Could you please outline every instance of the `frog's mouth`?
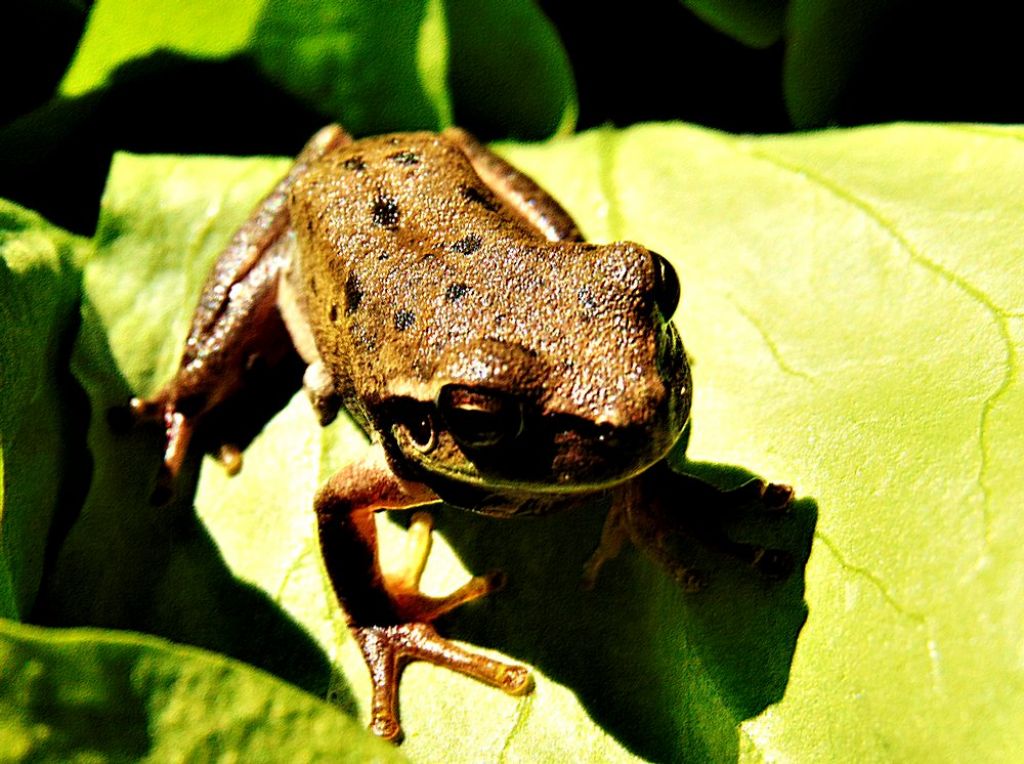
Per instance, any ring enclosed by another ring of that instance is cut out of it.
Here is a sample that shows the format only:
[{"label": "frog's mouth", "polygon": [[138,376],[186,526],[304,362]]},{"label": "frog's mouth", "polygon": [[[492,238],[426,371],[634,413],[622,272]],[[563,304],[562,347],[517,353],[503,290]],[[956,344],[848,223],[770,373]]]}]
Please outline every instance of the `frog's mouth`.
[{"label": "frog's mouth", "polygon": [[677,441],[685,425],[685,419],[666,427],[670,411],[655,418],[656,426],[602,426],[568,414],[533,414],[506,394],[475,391],[457,398],[458,412],[447,410],[444,404],[435,409],[408,401],[406,412],[394,419],[388,451],[405,473],[435,488],[441,482],[471,487],[481,494],[492,493],[519,501],[533,497],[543,506],[566,496],[596,492],[628,480],[665,457]]}]

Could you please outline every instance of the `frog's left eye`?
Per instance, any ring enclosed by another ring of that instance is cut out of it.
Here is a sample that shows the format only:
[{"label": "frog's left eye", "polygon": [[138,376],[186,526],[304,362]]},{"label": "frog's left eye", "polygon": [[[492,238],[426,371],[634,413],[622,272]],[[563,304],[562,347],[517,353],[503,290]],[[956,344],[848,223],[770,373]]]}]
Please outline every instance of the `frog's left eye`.
[{"label": "frog's left eye", "polygon": [[396,408],[392,415],[393,420],[392,429],[396,437],[405,436],[420,451],[425,453],[434,449],[437,443],[437,432],[434,420],[429,407],[419,404],[410,403]]},{"label": "frog's left eye", "polygon": [[675,270],[665,257],[651,250],[651,255],[654,262],[654,292],[655,300],[661,313],[665,319],[670,318],[677,308],[680,296],[680,284]]},{"label": "frog's left eye", "polygon": [[522,408],[519,401],[513,396],[493,390],[483,390],[457,385],[448,385],[442,389],[438,399],[438,407],[452,437],[462,445],[472,448],[488,447],[515,438],[521,432],[523,425]]}]

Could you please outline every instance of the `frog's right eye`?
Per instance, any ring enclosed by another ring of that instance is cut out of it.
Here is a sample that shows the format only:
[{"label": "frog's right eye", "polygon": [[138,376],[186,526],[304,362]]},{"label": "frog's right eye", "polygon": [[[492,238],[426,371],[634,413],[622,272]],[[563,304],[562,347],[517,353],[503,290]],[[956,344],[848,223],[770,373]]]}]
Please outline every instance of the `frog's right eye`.
[{"label": "frog's right eye", "polygon": [[666,258],[651,250],[654,267],[654,297],[662,316],[666,319],[670,318],[677,308],[680,296],[680,285],[676,271]]},{"label": "frog's right eye", "polygon": [[411,402],[395,409],[392,414],[392,433],[399,441],[407,440],[418,450],[425,453],[434,449],[437,444],[437,430],[430,406]]},{"label": "frog's right eye", "polygon": [[448,385],[442,389],[438,399],[438,406],[445,422],[454,439],[462,445],[472,448],[482,448],[509,441],[519,435],[523,427],[523,416],[521,404],[516,397],[497,391],[457,385]]}]

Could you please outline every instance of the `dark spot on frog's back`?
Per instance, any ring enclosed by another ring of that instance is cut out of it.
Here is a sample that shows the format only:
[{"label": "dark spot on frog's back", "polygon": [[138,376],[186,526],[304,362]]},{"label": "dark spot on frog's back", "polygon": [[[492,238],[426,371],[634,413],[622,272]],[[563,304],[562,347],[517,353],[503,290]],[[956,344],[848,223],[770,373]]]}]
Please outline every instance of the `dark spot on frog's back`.
[{"label": "dark spot on frog's back", "polygon": [[366,164],[361,156],[356,156],[345,159],[342,164],[344,169],[357,172],[363,172],[366,168]]},{"label": "dark spot on frog's back", "polygon": [[400,310],[395,313],[394,325],[397,331],[404,331],[412,327],[415,322],[415,315],[412,311],[404,310]]},{"label": "dark spot on frog's back", "polygon": [[414,165],[419,163],[420,161],[419,157],[413,152],[405,150],[391,154],[387,158],[399,164],[406,165]]},{"label": "dark spot on frog's back", "polygon": [[453,283],[446,288],[445,295],[445,299],[450,302],[457,301],[467,294],[470,288],[466,283]]},{"label": "dark spot on frog's back", "polygon": [[462,185],[460,188],[460,192],[467,201],[477,204],[488,210],[493,212],[498,210],[499,205],[490,192],[475,187]]},{"label": "dark spot on frog's back", "polygon": [[479,250],[482,244],[482,240],[480,236],[472,234],[464,237],[450,246],[452,250],[461,254],[469,255]]},{"label": "dark spot on frog's back", "polygon": [[393,230],[398,227],[399,209],[395,198],[382,195],[375,200],[372,211],[372,219],[374,224],[388,229]]},{"label": "dark spot on frog's back", "polygon": [[338,315],[338,308],[337,304],[332,303],[329,310],[329,320],[333,323],[337,321]]},{"label": "dark spot on frog's back", "polygon": [[599,303],[591,290],[587,287],[583,287],[578,290],[577,297],[583,309],[583,316],[584,320],[589,320],[598,309]]},{"label": "dark spot on frog's back", "polygon": [[358,309],[363,297],[363,293],[358,278],[355,274],[350,274],[347,279],[345,285],[345,310],[346,314],[351,315]]}]

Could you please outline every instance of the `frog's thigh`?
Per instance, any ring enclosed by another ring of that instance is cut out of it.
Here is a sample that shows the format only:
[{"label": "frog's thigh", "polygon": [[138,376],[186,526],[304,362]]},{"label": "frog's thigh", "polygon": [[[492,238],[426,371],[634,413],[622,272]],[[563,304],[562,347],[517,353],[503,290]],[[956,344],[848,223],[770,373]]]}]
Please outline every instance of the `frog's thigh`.
[{"label": "frog's thigh", "polygon": [[[158,494],[168,494],[172,480],[179,471],[196,425],[208,412],[235,397],[244,388],[257,359],[273,368],[289,355],[290,347],[274,305],[280,273],[290,254],[287,237],[282,235],[288,228],[287,196],[294,182],[307,170],[310,163],[334,148],[352,141],[339,126],[331,125],[321,130],[306,144],[287,176],[260,202],[218,258],[205,285],[193,318],[186,348],[175,377],[151,399],[133,398],[129,407],[137,419],[163,419],[166,441]],[[241,459],[237,448],[228,446],[224,460],[230,471],[237,471]]]},{"label": "frog's thigh", "polygon": [[489,150],[467,132],[459,128],[448,128],[442,134],[457,145],[469,159],[475,171],[491,190],[550,241],[581,241],[582,237],[573,219],[555,199],[529,177]]}]

